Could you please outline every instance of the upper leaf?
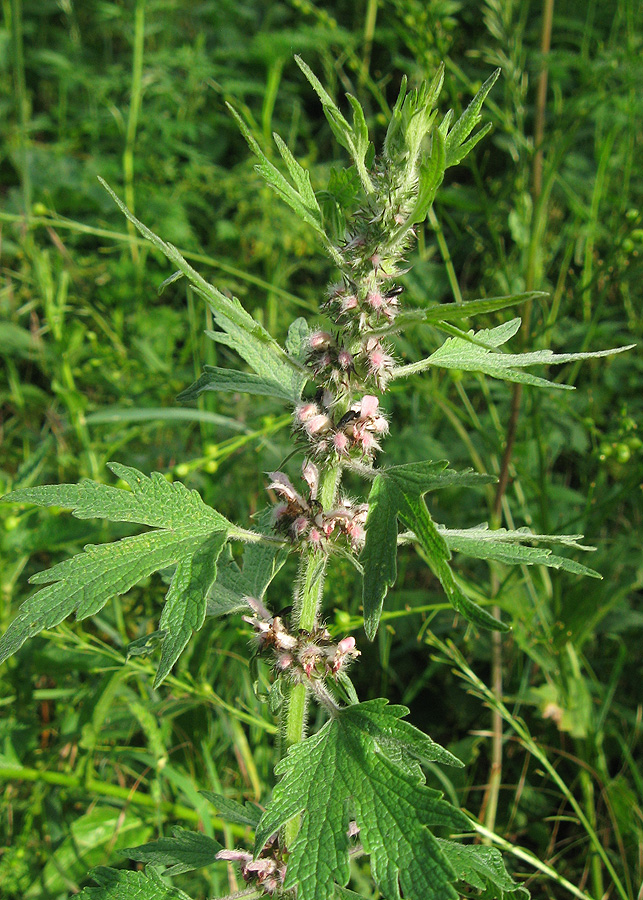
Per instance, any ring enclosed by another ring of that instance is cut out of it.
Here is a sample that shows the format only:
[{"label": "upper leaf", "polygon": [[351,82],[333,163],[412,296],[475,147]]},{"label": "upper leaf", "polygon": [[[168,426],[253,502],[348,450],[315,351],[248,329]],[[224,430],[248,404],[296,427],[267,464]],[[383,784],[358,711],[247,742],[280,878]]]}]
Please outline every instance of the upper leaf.
[{"label": "upper leaf", "polygon": [[387,701],[379,699],[342,708],[317,733],[291,748],[276,769],[282,777],[258,826],[255,847],[257,854],[271,835],[292,818],[302,813],[301,827],[291,847],[284,888],[297,888],[298,900],[329,900],[335,895],[335,882],[344,887],[349,879],[349,821],[355,818],[364,850],[369,854],[373,878],[388,900],[400,900],[401,894],[408,900],[458,900],[451,885],[455,875],[428,827],[441,825],[451,829],[470,829],[466,816],[443,800],[440,793],[425,786],[417,758],[460,764],[453,756],[401,718],[409,712],[405,707],[387,706]]},{"label": "upper leaf", "polygon": [[181,273],[186,276],[198,294],[206,300],[211,308],[216,321],[225,334],[218,335],[217,339],[232,346],[260,377],[284,386],[281,390],[287,390],[289,398],[296,402],[307,377],[299,365],[291,361],[283,349],[255,319],[247,312],[236,298],[229,298],[204,279],[187,261],[173,245],[165,242],[135,217],[104,180],[98,179],[112,197],[124,215],[140,233],[176,265]]},{"label": "upper leaf", "polygon": [[514,335],[520,326],[521,318],[516,318],[492,329],[484,329],[476,333],[470,331],[448,339],[429,357],[418,362],[399,367],[392,372],[392,378],[406,377],[433,366],[460,370],[481,372],[493,377],[513,382],[573,390],[573,386],[558,383],[521,371],[525,367],[536,365],[556,365],[577,360],[610,356],[631,349],[635,344],[609,350],[575,353],[555,353],[548,349],[519,354],[507,354],[496,350]]},{"label": "upper leaf", "polygon": [[457,165],[490,130],[491,125],[487,125],[476,134],[473,138],[467,139],[481,119],[480,112],[486,98],[502,71],[499,67],[484,83],[455,124],[449,129],[450,117],[446,117],[441,126],[441,130],[446,140],[447,167]]},{"label": "upper leaf", "polygon": [[24,602],[16,617],[0,640],[0,663],[17,651],[28,638],[56,625],[74,612],[78,621],[97,613],[112,597],[123,594],[142,579],[159,570],[175,566],[159,628],[165,632],[161,648],[161,658],[155,682],[156,686],[166,677],[193,633],[202,627],[205,616],[207,594],[216,577],[216,561],[227,539],[239,531],[223,516],[203,503],[198,494],[179,483],[171,484],[157,472],[148,477],[130,467],[112,462],[110,469],[130,485],[131,491],[86,481],[76,485],[51,485],[18,490],[4,497],[5,501],[68,508],[78,518],[102,517],[114,521],[144,523],[158,530],[101,545],[87,545],[83,552],[33,576],[30,582],[47,585]]},{"label": "upper leaf", "polygon": [[167,885],[152,868],[147,873],[119,870],[103,867],[98,867],[91,872],[91,876],[99,887],[86,887],[77,896],[77,900],[191,900],[191,898],[181,890]]},{"label": "upper leaf", "polygon": [[347,97],[353,111],[353,125],[351,126],[339,109],[335,102],[309,67],[299,56],[295,56],[295,60],[321,101],[324,113],[339,144],[347,149],[352,157],[364,189],[368,195],[373,192],[373,185],[367,169],[367,158],[370,154],[371,148],[364,113],[357,99],[348,93]]},{"label": "upper leaf", "polygon": [[398,530],[397,518],[413,531],[426,557],[426,561],[440,581],[451,604],[469,621],[482,627],[506,630],[505,626],[464,595],[456,583],[449,565],[450,551],[444,539],[433,522],[422,497],[428,491],[452,485],[468,485],[483,484],[495,480],[492,476],[480,475],[470,471],[458,472],[446,469],[447,461],[426,461],[418,463],[390,467],[381,471],[374,480],[369,498],[369,509],[366,525],[366,539],[361,558],[364,566],[363,597],[365,628],[367,636],[372,640],[376,634],[386,593],[395,580]]},{"label": "upper leaf", "polygon": [[210,791],[202,791],[201,793],[221,814],[226,821],[255,829],[261,817],[262,813],[261,809],[247,800],[244,805],[224,796]]},{"label": "upper leaf", "polygon": [[122,855],[134,860],[148,864],[170,866],[165,871],[165,875],[177,875],[215,863],[217,852],[222,849],[222,845],[211,838],[199,832],[193,832],[177,826],[173,831],[173,837],[163,837],[156,841],[120,851]]}]

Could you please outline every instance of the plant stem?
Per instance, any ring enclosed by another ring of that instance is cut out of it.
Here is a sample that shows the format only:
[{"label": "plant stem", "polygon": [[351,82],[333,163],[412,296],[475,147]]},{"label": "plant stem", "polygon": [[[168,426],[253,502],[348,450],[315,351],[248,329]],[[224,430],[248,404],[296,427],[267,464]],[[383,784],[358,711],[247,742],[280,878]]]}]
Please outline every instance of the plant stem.
[{"label": "plant stem", "polygon": [[[302,558],[300,583],[297,592],[295,607],[297,611],[293,627],[312,632],[318,621],[318,613],[324,585],[326,561],[325,551],[311,550]],[[308,690],[306,684],[301,683],[291,687],[285,718],[284,735],[287,748],[303,740],[306,732]],[[341,474],[340,466],[334,466],[325,471],[320,478],[319,498],[324,511],[333,507]],[[284,829],[284,840],[286,847],[290,846],[296,837],[299,829],[299,816],[287,823]]]}]

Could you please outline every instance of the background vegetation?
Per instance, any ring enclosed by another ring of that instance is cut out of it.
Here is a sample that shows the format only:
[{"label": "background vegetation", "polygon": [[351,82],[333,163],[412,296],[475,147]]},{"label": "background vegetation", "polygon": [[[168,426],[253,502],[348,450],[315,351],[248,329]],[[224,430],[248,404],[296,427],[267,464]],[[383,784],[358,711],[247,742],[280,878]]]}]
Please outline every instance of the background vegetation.
[{"label": "background vegetation", "polygon": [[[459,109],[496,65],[504,71],[485,109],[495,128],[463,166],[450,172],[405,281],[408,306],[542,289],[550,298],[525,312],[519,345],[576,351],[642,341],[643,227],[643,6],[640,0],[544,0],[340,0],[316,5],[308,0],[3,0],[0,48],[1,321],[2,491],[32,483],[110,477],[104,462],[113,459],[180,478],[241,524],[265,503],[263,471],[276,468],[289,449],[288,420],[260,398],[209,396],[195,410],[174,403],[205,362],[225,364],[227,351],[205,340],[206,314],[181,281],[157,292],[170,270],[130,229],[95,178],[100,173],[152,229],[178,246],[220,288],[232,291],[281,339],[294,316],[313,313],[332,274],[313,238],[263,185],[223,101],[233,98],[267,148],[273,129],[294,144],[317,185],[338,153],[316,100],[292,59],[299,52],[336,90],[359,94],[379,135],[403,72],[415,83],[446,61],[447,77],[440,107]],[[393,388],[388,404],[397,424],[386,449],[389,462],[448,457],[454,465],[501,473],[512,411],[519,411],[505,492],[440,492],[433,512],[450,526],[466,527],[488,519],[541,532],[582,532],[598,549],[590,561],[604,580],[460,562],[459,571],[469,589],[513,618],[514,632],[500,641],[469,631],[444,608],[440,591],[410,553],[404,557],[377,642],[365,647],[354,574],[339,563],[332,571],[327,602],[329,623],[353,631],[364,654],[354,673],[362,700],[383,693],[411,707],[413,721],[467,762],[461,777],[435,770],[435,783],[507,842],[508,863],[537,898],[639,896],[643,855],[643,772],[641,766],[641,522],[643,359],[638,351],[552,373],[578,387],[576,392],[523,391],[478,377],[441,372]],[[249,668],[247,627],[212,620],[160,690],[152,691],[153,668],[146,656],[125,657],[128,644],[156,628],[158,583],[152,580],[81,627],[68,624],[30,643],[0,670],[0,886],[5,899],[57,900],[74,894],[90,866],[118,860],[118,851],[181,825],[221,833],[199,789],[262,800],[270,789],[278,745],[272,717],[260,697],[266,673]],[[27,576],[87,543],[122,535],[116,528],[45,511],[1,507],[2,630],[28,592]],[[174,879],[198,899],[234,888],[234,876],[223,867]],[[435,347],[441,337],[426,325],[409,333],[402,349],[410,361]],[[501,689],[506,706],[492,713],[484,703],[484,684]],[[544,105],[537,97],[542,71],[549,73]],[[354,884],[368,896],[365,878],[356,868]],[[598,835],[604,854],[592,849],[590,834]],[[434,643],[455,635],[454,647]]]}]

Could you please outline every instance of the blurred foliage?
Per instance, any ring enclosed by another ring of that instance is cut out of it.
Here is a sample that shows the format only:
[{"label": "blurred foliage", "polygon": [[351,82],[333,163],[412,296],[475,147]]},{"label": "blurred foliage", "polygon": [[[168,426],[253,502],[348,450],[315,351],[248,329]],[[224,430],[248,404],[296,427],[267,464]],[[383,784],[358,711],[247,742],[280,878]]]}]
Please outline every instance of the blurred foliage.
[{"label": "blurred foliage", "polygon": [[[193,410],[173,402],[205,363],[226,365],[228,350],[205,341],[206,313],[180,281],[157,291],[170,273],[154,252],[135,239],[95,177],[101,174],[155,231],[179,246],[220,289],[232,291],[280,339],[295,316],[314,312],[332,274],[313,239],[262,184],[224,101],[234,99],[266,148],[273,129],[294,145],[318,187],[337,153],[317,102],[292,59],[296,51],[322,72],[338,96],[348,89],[362,98],[377,136],[404,72],[414,83],[446,60],[447,74],[441,107],[458,109],[496,65],[504,70],[486,109],[495,127],[464,166],[451,171],[406,279],[407,305],[541,289],[550,299],[533,309],[525,346],[575,351],[640,341],[643,229],[641,0],[555,4],[550,54],[541,55],[542,5],[523,0],[389,0],[316,4],[308,0],[131,0],[3,0],[0,36],[0,165],[2,264],[0,299],[2,450],[0,488],[89,476],[105,481],[110,458],[180,477],[240,524],[264,505],[264,473],[290,452],[288,428],[269,400],[210,395]],[[116,861],[118,849],[194,823],[232,845],[198,791],[206,788],[237,798],[266,799],[278,750],[272,717],[260,699],[269,674],[249,666],[247,629],[213,622],[198,637],[166,687],[152,691],[153,666],[143,655],[124,664],[128,644],[152,630],[160,583],[152,579],[82,628],[65,626],[29,644],[0,671],[0,883],[6,899],[58,900],[75,892],[89,866]],[[641,880],[642,808],[640,612],[643,359],[639,351],[554,374],[578,387],[574,394],[525,390],[502,517],[509,527],[528,525],[538,532],[582,532],[598,549],[590,561],[604,580],[461,561],[460,579],[476,598],[493,599],[514,619],[513,635],[502,643],[504,702],[529,729],[580,805],[633,899]],[[354,573],[340,560],[329,575],[328,618],[339,630],[354,628],[364,657],[354,671],[360,698],[383,694],[410,705],[414,722],[465,759],[463,774],[434,773],[435,783],[474,814],[485,814],[491,755],[490,718],[479,697],[465,692],[454,667],[435,660],[423,638],[453,632],[437,586],[410,552],[400,557],[400,575],[374,646],[364,640]],[[396,427],[385,449],[391,462],[448,457],[453,464],[498,473],[511,409],[511,388],[483,378],[436,372],[393,389],[387,399]],[[495,828],[596,900],[611,891],[610,880],[565,797],[507,723]],[[1,507],[2,629],[27,593],[26,576],[86,543],[119,535],[115,529],[54,513]],[[431,512],[448,526],[467,527],[488,518],[494,499],[490,490],[439,493]],[[467,633],[458,622],[458,647],[483,681],[491,681],[494,651],[489,636]],[[539,194],[533,186],[537,78],[545,63],[549,74]],[[236,887],[224,866],[174,879],[197,898]],[[567,896],[556,878],[508,857],[537,899]],[[407,333],[397,349],[410,361],[435,348],[441,336],[425,325]],[[286,566],[276,584],[274,605],[286,606],[293,574]],[[369,895],[358,866],[352,885]]]}]

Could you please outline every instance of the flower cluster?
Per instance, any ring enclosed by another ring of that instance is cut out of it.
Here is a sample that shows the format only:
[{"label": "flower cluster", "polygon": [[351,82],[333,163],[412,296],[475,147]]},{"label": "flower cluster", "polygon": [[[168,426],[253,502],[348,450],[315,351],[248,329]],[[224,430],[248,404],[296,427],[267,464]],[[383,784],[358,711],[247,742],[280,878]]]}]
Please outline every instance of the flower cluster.
[{"label": "flower cluster", "polygon": [[273,894],[281,889],[285,880],[286,866],[278,847],[269,845],[257,859],[253,859],[253,854],[247,851],[223,849],[217,853],[216,859],[224,860],[238,863],[241,874],[245,882],[262,889],[265,894]]},{"label": "flower cluster", "polygon": [[324,547],[326,540],[334,533],[342,533],[348,540],[351,548],[357,553],[362,549],[365,537],[364,527],[368,509],[367,504],[355,504],[345,498],[336,508],[324,512],[317,498],[319,483],[319,471],[312,461],[304,460],[302,475],[308,486],[308,498],[296,490],[287,475],[280,471],[268,473],[271,480],[267,488],[274,490],[280,499],[273,512],[275,529],[293,541],[301,542],[305,541],[315,547],[320,548]]},{"label": "flower cluster", "polygon": [[[365,312],[360,317],[360,326],[361,337],[356,340],[347,335],[346,340],[327,331],[315,331],[309,336],[306,363],[317,380],[328,388],[337,389],[341,397],[350,391],[351,386],[366,385],[369,381],[374,382],[379,390],[385,390],[394,365],[394,359],[390,352],[390,348],[378,336],[371,334]],[[368,295],[389,316],[389,306],[384,304],[383,295],[376,291]]]},{"label": "flower cluster", "polygon": [[316,628],[311,632],[300,630],[295,633],[289,631],[281,617],[273,617],[261,602],[251,597],[244,598],[253,611],[255,615],[242,617],[254,628],[259,651],[272,650],[276,668],[279,672],[286,672],[296,683],[323,679],[329,676],[335,676],[346,667],[350,661],[360,655],[360,651],[356,649],[354,637],[349,636],[335,643],[327,629],[322,626]]},{"label": "flower cluster", "polygon": [[351,405],[347,412],[335,422],[332,398],[326,397],[327,391],[318,400],[302,403],[295,410],[295,429],[306,436],[313,453],[318,457],[332,454],[340,460],[355,456],[369,462],[381,447],[378,439],[388,433],[388,422],[379,410],[379,401],[374,395],[366,395]]}]

